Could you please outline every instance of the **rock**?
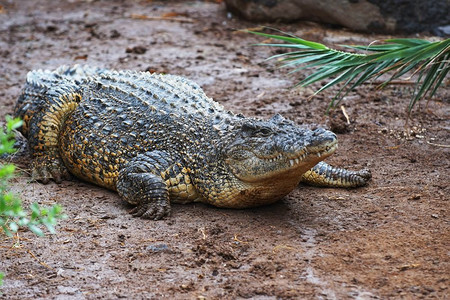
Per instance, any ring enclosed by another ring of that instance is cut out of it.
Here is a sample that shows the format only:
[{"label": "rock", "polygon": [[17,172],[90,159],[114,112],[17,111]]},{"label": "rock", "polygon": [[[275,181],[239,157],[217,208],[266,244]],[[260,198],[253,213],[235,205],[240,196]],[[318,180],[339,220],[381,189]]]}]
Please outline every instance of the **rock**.
[{"label": "rock", "polygon": [[436,28],[435,29],[433,32],[435,34],[442,37],[449,37],[450,35],[450,25],[445,25],[447,26],[440,26]]},{"label": "rock", "polygon": [[145,54],[147,50],[147,48],[143,46],[135,46],[133,47],[129,47],[126,49],[126,53],[143,54]]},{"label": "rock", "polygon": [[225,0],[228,10],[247,19],[255,21],[279,21],[309,20],[340,25],[358,31],[391,33],[396,32],[408,32],[433,31],[440,26],[450,24],[449,4],[447,0],[412,1],[404,0],[389,0],[385,1],[379,0]]},{"label": "rock", "polygon": [[170,250],[168,246],[169,245],[163,244],[154,244],[152,245],[148,245],[146,248],[146,250],[154,253],[163,252],[169,252]]}]

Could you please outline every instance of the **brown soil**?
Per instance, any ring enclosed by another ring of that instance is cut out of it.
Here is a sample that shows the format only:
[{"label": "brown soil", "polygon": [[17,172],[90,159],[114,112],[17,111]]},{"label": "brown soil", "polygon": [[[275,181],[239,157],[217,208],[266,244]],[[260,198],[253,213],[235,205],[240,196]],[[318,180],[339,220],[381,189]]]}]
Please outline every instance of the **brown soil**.
[{"label": "brown soil", "polygon": [[[203,1],[55,1],[3,1],[0,13],[0,117],[11,113],[28,71],[37,68],[52,69],[62,64],[89,64],[108,68],[146,70],[183,75],[201,84],[207,93],[232,111],[265,118],[278,112],[300,123],[314,123],[329,127],[339,133],[340,149],[327,162],[353,169],[367,167],[372,170],[373,180],[367,187],[356,189],[324,189],[301,186],[277,204],[256,209],[238,210],[220,209],[200,204],[174,205],[171,217],[161,221],[150,221],[132,217],[126,212],[131,209],[115,193],[77,180],[47,185],[29,183],[26,175],[18,178],[14,185],[26,205],[35,201],[43,205],[62,204],[69,218],[60,222],[57,234],[38,238],[28,231],[22,231],[13,239],[0,236],[0,268],[6,275],[1,297],[12,299],[112,299],[116,298],[225,299],[245,298],[262,299],[312,298],[316,299],[447,298],[449,294],[449,181],[450,110],[448,81],[435,98],[416,107],[406,128],[406,110],[413,86],[408,84],[392,86],[380,92],[368,84],[349,94],[343,103],[351,121],[348,126],[340,108],[328,117],[323,114],[335,90],[330,90],[310,100],[306,100],[319,85],[308,88],[290,89],[298,78],[276,68],[274,61],[264,62],[276,49],[250,46],[261,39],[234,30],[256,26],[227,15],[223,4]],[[337,30],[310,23],[268,24],[304,37],[329,44],[356,43],[367,44],[382,37]],[[193,22],[143,19],[137,15],[183,18]]]}]

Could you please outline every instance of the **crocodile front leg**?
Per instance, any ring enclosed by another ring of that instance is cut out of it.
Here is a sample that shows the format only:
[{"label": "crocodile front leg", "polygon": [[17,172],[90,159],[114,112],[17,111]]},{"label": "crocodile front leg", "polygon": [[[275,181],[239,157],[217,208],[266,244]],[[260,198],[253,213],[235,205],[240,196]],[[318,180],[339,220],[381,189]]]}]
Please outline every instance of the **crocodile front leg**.
[{"label": "crocodile front leg", "polygon": [[331,166],[324,162],[320,162],[305,173],[303,174],[301,182],[316,186],[327,187],[342,187],[346,188],[353,187],[357,187],[366,185],[371,178],[371,172],[367,169],[363,169],[359,171],[351,171],[341,168]]},{"label": "crocodile front leg", "polygon": [[156,220],[161,219],[170,214],[170,205],[169,192],[170,184],[162,177],[175,164],[169,154],[163,151],[157,150],[138,155],[124,166],[119,172],[116,187],[119,194],[122,198],[131,204],[138,205],[130,212],[133,216]]}]

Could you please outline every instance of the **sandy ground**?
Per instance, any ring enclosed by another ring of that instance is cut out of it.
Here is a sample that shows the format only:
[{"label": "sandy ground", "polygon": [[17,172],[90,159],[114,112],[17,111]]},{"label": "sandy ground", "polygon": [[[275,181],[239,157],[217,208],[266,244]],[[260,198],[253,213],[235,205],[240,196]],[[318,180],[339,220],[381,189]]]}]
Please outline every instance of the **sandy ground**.
[{"label": "sandy ground", "polygon": [[[301,186],[277,204],[256,209],[236,210],[220,209],[201,204],[174,205],[171,217],[161,221],[150,221],[131,217],[127,212],[131,209],[116,194],[77,180],[45,185],[28,182],[27,169],[13,184],[25,203],[37,202],[45,206],[60,202],[69,218],[58,225],[58,234],[37,238],[25,230],[12,239],[0,236],[0,268],[6,275],[1,297],[9,299],[160,299],[237,299],[241,298],[264,299],[444,299],[449,297],[449,201],[450,88],[444,85],[435,98],[416,107],[406,128],[406,109],[412,90],[412,85],[391,86],[380,92],[368,84],[349,95],[343,103],[352,124],[346,125],[340,108],[329,117],[324,115],[327,104],[336,91],[330,90],[310,100],[306,100],[319,85],[301,89],[289,89],[298,78],[276,68],[275,63],[263,61],[276,50],[250,46],[261,39],[234,30],[257,26],[227,15],[223,4],[203,1],[73,1],[2,1],[0,13],[0,117],[10,114],[29,70],[85,63],[102,67],[171,73],[185,76],[199,83],[208,94],[230,110],[264,118],[279,113],[299,123],[314,123],[331,128],[338,133],[340,148],[327,162],[352,169],[371,168],[374,180],[366,187],[357,189],[324,189]],[[366,44],[383,37],[357,34],[308,23],[267,24],[326,44],[353,43]],[[143,19],[139,15],[183,18],[187,22]]]}]

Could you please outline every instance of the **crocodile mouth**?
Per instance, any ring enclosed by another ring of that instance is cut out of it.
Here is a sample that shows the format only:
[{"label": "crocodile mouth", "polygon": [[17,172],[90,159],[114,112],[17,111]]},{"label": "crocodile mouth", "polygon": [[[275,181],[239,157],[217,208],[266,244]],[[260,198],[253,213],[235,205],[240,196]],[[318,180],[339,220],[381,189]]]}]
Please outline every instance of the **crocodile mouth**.
[{"label": "crocodile mouth", "polygon": [[296,153],[292,156],[287,155],[280,153],[277,155],[269,158],[265,157],[257,157],[261,160],[268,162],[269,164],[276,163],[283,164],[283,161],[289,168],[294,168],[298,165],[308,163],[311,161],[320,161],[334,153],[338,147],[337,140],[334,140],[326,145],[322,145],[319,147],[307,147]]},{"label": "crocodile mouth", "polygon": [[290,178],[300,178],[299,176],[310,169],[319,162],[332,154],[337,148],[337,139],[314,146],[305,146],[302,150],[289,153],[279,153],[269,157],[265,156],[257,155],[253,152],[252,158],[248,158],[241,161],[235,161],[229,164],[234,175],[241,180],[245,182],[259,182],[283,180]]}]

